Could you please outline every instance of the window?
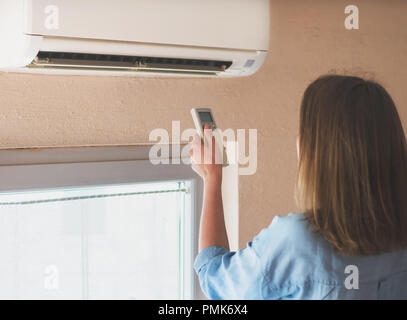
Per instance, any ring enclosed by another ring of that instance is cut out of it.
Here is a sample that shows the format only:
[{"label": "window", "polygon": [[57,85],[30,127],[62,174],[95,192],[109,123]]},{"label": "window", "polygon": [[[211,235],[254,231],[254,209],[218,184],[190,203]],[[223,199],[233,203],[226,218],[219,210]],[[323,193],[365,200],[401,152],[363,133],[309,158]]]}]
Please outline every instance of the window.
[{"label": "window", "polygon": [[[27,164],[27,158],[23,157],[24,164],[0,166],[0,231],[0,299],[193,299],[199,290],[192,267],[197,248],[198,217],[202,198],[202,186],[200,181],[189,167],[184,165],[172,165],[154,166],[145,160],[109,161],[91,161],[84,159],[79,162],[64,163],[60,156],[52,158],[61,151],[48,151],[46,157],[34,159],[32,164]],[[82,151],[82,156],[89,157],[92,151]]]}]

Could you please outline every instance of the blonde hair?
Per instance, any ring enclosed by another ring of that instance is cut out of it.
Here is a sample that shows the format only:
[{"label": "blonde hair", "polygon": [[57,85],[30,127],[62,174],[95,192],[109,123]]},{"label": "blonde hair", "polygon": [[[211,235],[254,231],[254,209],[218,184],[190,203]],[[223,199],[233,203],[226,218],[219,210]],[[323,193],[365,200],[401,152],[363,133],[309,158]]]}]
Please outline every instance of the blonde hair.
[{"label": "blonde hair", "polygon": [[356,77],[329,75],[315,80],[305,91],[300,113],[299,150],[299,162],[296,191],[297,204],[304,212],[307,219],[326,240],[331,243],[338,253],[353,255],[374,255],[394,250],[407,248],[407,144],[400,119],[392,99],[383,87],[377,83]]}]

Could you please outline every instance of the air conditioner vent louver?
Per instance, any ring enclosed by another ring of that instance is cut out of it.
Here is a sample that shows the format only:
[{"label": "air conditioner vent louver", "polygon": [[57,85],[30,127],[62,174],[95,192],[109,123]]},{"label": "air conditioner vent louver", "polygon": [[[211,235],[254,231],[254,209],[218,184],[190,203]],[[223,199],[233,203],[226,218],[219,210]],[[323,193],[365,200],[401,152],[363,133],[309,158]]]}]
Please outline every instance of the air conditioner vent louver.
[{"label": "air conditioner vent louver", "polygon": [[225,71],[232,65],[232,61],[208,60],[173,58],[137,56],[121,55],[97,54],[92,54],[68,52],[62,52],[40,51],[32,63],[30,67],[79,68],[87,68],[94,69],[138,71],[147,72],[180,72],[191,73],[214,74]]}]

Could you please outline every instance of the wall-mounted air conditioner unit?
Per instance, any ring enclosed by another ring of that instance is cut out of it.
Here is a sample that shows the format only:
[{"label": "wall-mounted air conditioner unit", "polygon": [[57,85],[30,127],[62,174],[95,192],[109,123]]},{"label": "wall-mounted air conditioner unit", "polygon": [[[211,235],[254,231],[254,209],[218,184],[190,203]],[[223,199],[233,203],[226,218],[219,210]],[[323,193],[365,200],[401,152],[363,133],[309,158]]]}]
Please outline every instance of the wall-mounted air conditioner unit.
[{"label": "wall-mounted air conditioner unit", "polygon": [[175,76],[243,76],[250,75],[257,71],[264,62],[269,46],[269,0],[0,0],[0,67],[2,71],[42,73]]}]

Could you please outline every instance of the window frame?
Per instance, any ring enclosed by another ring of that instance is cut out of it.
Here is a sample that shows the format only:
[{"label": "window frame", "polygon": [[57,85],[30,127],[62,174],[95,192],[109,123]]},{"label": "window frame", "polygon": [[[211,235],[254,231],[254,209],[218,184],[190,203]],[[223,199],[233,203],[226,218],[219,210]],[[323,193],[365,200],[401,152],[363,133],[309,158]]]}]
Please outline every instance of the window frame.
[{"label": "window frame", "polygon": [[183,235],[191,240],[191,244],[185,249],[188,258],[183,260],[186,265],[182,265],[184,278],[181,289],[183,293],[181,298],[188,299],[197,299],[202,298],[202,293],[193,268],[193,262],[198,252],[198,244],[199,224],[203,198],[203,181],[187,164],[176,164],[154,165],[148,160],[149,151],[152,146],[144,145],[134,146],[85,147],[65,148],[0,149],[0,192],[10,192],[27,191],[39,189],[48,189],[97,186],[102,185],[117,185],[166,181],[188,181],[192,196],[189,205],[194,212],[183,222],[192,226],[188,234]]}]

